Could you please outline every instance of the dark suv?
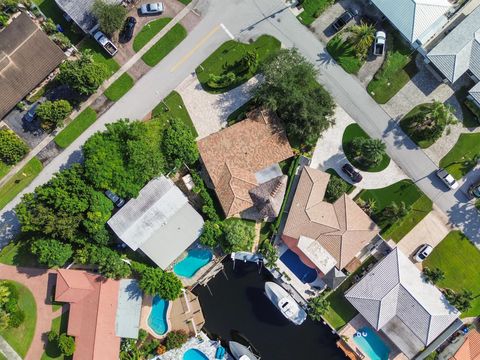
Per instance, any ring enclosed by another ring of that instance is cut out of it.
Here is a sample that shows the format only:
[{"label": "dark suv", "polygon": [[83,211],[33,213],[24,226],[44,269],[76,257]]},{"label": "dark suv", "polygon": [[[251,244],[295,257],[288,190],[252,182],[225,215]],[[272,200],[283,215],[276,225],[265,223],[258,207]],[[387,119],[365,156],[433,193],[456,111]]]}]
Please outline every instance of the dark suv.
[{"label": "dark suv", "polygon": [[125,203],[125,200],[117,195],[111,191],[110,190],[106,190],[104,193],[118,208],[122,207]]},{"label": "dark suv", "polygon": [[356,183],[360,182],[363,179],[361,175],[353,166],[348,163],[347,163],[342,166],[342,171],[347,175],[348,175],[351,180]]},{"label": "dark suv", "polygon": [[130,41],[132,39],[136,22],[137,22],[135,18],[130,16],[126,20],[123,28],[120,34],[119,38],[121,42],[126,43]]},{"label": "dark suv", "polygon": [[480,181],[471,185],[468,191],[470,195],[476,198],[480,198]]},{"label": "dark suv", "polygon": [[347,10],[339,17],[338,17],[332,25],[332,26],[335,31],[336,32],[340,31],[349,21],[353,19],[353,14],[348,10]]}]

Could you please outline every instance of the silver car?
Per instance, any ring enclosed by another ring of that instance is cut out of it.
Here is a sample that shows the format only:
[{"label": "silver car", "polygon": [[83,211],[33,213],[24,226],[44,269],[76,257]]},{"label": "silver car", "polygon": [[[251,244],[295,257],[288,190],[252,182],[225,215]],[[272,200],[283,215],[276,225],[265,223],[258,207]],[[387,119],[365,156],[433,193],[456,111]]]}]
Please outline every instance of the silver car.
[{"label": "silver car", "polygon": [[160,14],[164,12],[164,5],[161,1],[156,3],[152,3],[144,4],[140,7],[140,13],[143,15],[147,15]]}]

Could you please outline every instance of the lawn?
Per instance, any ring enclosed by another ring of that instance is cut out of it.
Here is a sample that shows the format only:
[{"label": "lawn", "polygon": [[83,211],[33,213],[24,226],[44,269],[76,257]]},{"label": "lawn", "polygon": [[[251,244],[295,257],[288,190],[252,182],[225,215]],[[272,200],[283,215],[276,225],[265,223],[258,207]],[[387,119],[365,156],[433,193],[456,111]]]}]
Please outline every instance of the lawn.
[{"label": "lawn", "polygon": [[173,19],[170,18],[159,18],[161,19],[154,20],[144,25],[140,32],[135,36],[132,47],[135,52],[137,52],[141,49],[157,34]]},{"label": "lawn", "polygon": [[25,312],[25,321],[17,328],[9,328],[5,330],[1,330],[0,334],[22,358],[24,358],[31,344],[34,334],[37,317],[37,312],[35,300],[29,289],[17,282],[9,281],[14,284],[18,291],[19,295],[19,299],[18,304],[19,308]]},{"label": "lawn", "polygon": [[130,90],[133,86],[135,81],[129,74],[125,72],[116,80],[105,90],[104,94],[109,100],[113,101],[117,101]]},{"label": "lawn", "polygon": [[3,178],[10,170],[11,168],[12,167],[6,164],[2,161],[0,161],[0,179]]},{"label": "lawn", "polygon": [[97,120],[97,114],[92,108],[88,107],[83,111],[58,134],[54,139],[55,143],[62,148],[66,148],[92,124]]},{"label": "lawn", "polygon": [[152,110],[152,117],[156,117],[164,120],[168,120],[170,118],[175,118],[180,120],[191,130],[196,138],[198,134],[188,112],[180,95],[176,91],[172,91],[169,95]]},{"label": "lawn", "polygon": [[375,257],[369,257],[362,265],[362,266],[353,273],[333,292],[327,295],[326,299],[329,301],[330,305],[327,311],[322,317],[334,328],[338,330],[348,323],[352,319],[359,313],[348,301],[343,294],[352,286],[354,276],[363,271],[367,266],[375,261]]},{"label": "lawn", "polygon": [[360,137],[370,139],[370,137],[358,124],[355,123],[348,125],[343,134],[342,140],[342,144],[343,150],[347,158],[354,166],[363,171],[374,172],[379,172],[387,168],[390,162],[390,157],[385,153],[381,161],[378,165],[370,167],[367,166],[363,163],[355,158],[355,154],[351,151],[351,147],[350,145],[354,138]]},{"label": "lawn", "polygon": [[454,146],[440,161],[440,167],[445,168],[456,180],[460,179],[475,167],[480,155],[480,133],[465,133],[460,135],[458,141]]},{"label": "lawn", "polygon": [[[480,126],[480,108],[476,112],[479,116],[475,114],[476,105],[472,104],[470,105],[471,100],[468,100],[467,98],[470,87],[466,87],[464,86],[455,93],[455,96],[461,107],[462,114],[463,118],[462,123],[464,127],[469,128],[474,128]],[[472,105],[474,107],[468,107]]]},{"label": "lawn", "polygon": [[388,102],[417,72],[413,55],[413,51],[410,47],[397,31],[392,29],[387,32],[387,53],[384,62],[381,67],[367,87],[369,93],[377,103],[384,104]]},{"label": "lawn", "polygon": [[108,70],[110,76],[114,74],[115,72],[119,70],[120,66],[112,57],[108,55],[106,51],[92,38],[90,37],[81,42],[79,46],[80,50],[84,50],[89,49],[92,55],[95,62],[105,64]]},{"label": "lawn", "polygon": [[305,25],[310,25],[318,17],[330,6],[334,3],[334,0],[304,0],[301,5],[304,11],[296,17]]},{"label": "lawn", "polygon": [[13,199],[20,192],[33,181],[34,178],[39,174],[43,167],[42,163],[37,159],[39,158],[34,157],[21,169],[10,179],[0,188],[0,210]]},{"label": "lawn", "polygon": [[20,234],[18,238],[8,244],[0,250],[0,263],[8,265],[18,266],[25,267],[45,267],[37,263],[37,258],[30,251],[30,244],[24,234]]},{"label": "lawn", "polygon": [[430,103],[426,103],[415,106],[409,113],[408,112],[400,122],[400,126],[405,133],[421,148],[424,149],[430,147],[436,140],[420,138],[413,133],[410,128],[410,124],[421,116],[430,109],[431,105]]},{"label": "lawn", "polygon": [[[211,54],[196,70],[197,77],[203,88],[205,90],[211,93],[222,93],[232,89],[244,83],[254,76],[262,62],[272,54],[279,50],[281,45],[280,41],[273,37],[268,35],[262,35],[257,40],[250,44],[242,43],[237,41],[231,40],[224,43]],[[213,89],[207,85],[209,78],[211,74],[219,76],[231,72],[235,72],[236,63],[242,59],[247,53],[252,51],[257,53],[259,66],[254,70],[250,70],[241,74],[236,74],[236,80],[232,83],[225,87]]]},{"label": "lawn", "polygon": [[187,35],[187,31],[181,24],[177,23],[177,24],[173,26],[171,30],[170,30],[154,45],[142,56],[142,60],[149,66],[152,67],[156,65],[176,47]]},{"label": "lawn", "polygon": [[332,57],[347,73],[352,74],[357,74],[360,69],[365,62],[356,57],[355,51],[351,43],[347,40],[343,40],[341,34],[340,34],[333,37],[327,44],[326,48],[328,52]]},{"label": "lawn", "polygon": [[[40,360],[62,360],[65,358],[62,354],[56,343],[52,343],[48,342],[46,346],[45,351],[42,356]],[[60,316],[52,320],[51,330],[59,334],[66,333],[68,324],[68,310]]]},{"label": "lawn", "polygon": [[[381,234],[387,240],[392,239],[397,243],[432,210],[432,201],[410,180],[402,180],[387,187],[378,189],[362,190],[357,197],[364,200],[373,199],[376,205],[372,218],[381,228]],[[393,202],[399,204],[403,201],[410,210],[407,215],[390,226],[384,223],[381,219],[381,215],[384,208],[388,206]]]},{"label": "lawn", "polygon": [[441,288],[449,288],[455,291],[460,291],[464,289],[472,291],[474,296],[471,308],[466,312],[462,313],[461,317],[477,317],[480,313],[480,251],[459,231],[452,231],[444,238],[440,244],[436,246],[430,256],[424,261],[423,265],[432,268],[440,268],[445,274],[445,278],[436,285]]},{"label": "lawn", "polygon": [[62,10],[56,5],[55,0],[33,0],[33,1],[47,17],[51,18],[55,23],[61,26],[64,31],[64,34],[70,39],[73,44],[77,44],[85,35],[81,29],[73,22],[70,23],[64,18]]}]

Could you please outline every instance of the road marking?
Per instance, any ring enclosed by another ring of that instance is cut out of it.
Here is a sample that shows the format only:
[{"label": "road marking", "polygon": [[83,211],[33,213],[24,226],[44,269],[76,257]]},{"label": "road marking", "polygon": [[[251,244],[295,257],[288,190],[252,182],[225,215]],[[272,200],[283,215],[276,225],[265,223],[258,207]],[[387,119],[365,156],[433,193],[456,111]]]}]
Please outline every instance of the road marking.
[{"label": "road marking", "polygon": [[193,55],[195,51],[197,51],[213,34],[219,30],[220,26],[221,25],[217,25],[202,39],[198,42],[196,46],[193,48],[175,64],[170,70],[170,72],[174,72],[179,67]]},{"label": "road marking", "polygon": [[220,25],[222,28],[233,41],[236,38],[233,35],[226,27],[222,22]]}]

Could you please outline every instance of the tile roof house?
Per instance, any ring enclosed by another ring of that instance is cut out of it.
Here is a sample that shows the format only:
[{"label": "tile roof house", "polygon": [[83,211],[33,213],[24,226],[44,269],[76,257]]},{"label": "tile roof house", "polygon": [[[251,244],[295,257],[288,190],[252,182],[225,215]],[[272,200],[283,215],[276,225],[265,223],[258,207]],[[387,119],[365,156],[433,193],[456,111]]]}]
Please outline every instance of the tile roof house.
[{"label": "tile roof house", "polygon": [[461,346],[450,360],[480,360],[480,334],[475,328],[466,335],[464,343]]},{"label": "tile roof house", "polygon": [[56,68],[66,57],[62,50],[33,22],[27,14],[21,13],[0,33],[0,120],[20,101],[26,96]]},{"label": "tile roof house", "polygon": [[420,270],[396,247],[369,271],[363,278],[345,293],[345,297],[374,328],[381,331],[409,358],[413,357],[431,343],[449,327],[458,317],[460,313],[452,306],[448,302],[444,296],[436,287],[425,281]]},{"label": "tile roof house", "polygon": [[[472,75],[478,82],[480,79],[480,5],[472,12],[444,38],[426,55],[431,64],[442,74],[445,79],[452,83],[456,81],[465,73]],[[480,84],[470,90],[470,94],[480,106]]]},{"label": "tile roof house", "polygon": [[[345,194],[332,204],[323,200],[330,174],[308,167],[304,167],[300,176],[299,180],[282,236],[282,239],[292,251],[296,253],[306,265],[316,269],[325,275],[335,268],[342,271],[348,264],[356,259],[356,255],[378,235],[379,229],[366,213],[349,197]],[[330,274],[332,279],[339,276],[335,272]]]},{"label": "tile roof house", "polygon": [[[249,118],[208,136],[198,141],[198,146],[203,163],[212,182],[218,198],[226,217],[238,214],[254,206],[254,201],[262,190],[256,187],[274,178],[281,177],[277,180],[283,183],[280,170],[277,163],[293,156],[293,152],[289,144],[284,130],[277,117],[264,111],[257,110],[249,114]],[[277,201],[282,203],[284,192],[276,191]]]},{"label": "tile roof house", "polygon": [[[57,274],[55,293],[55,301],[69,303],[69,317],[67,334],[75,337],[76,349],[72,360],[93,360],[118,359],[120,350],[120,339],[123,334],[116,333],[116,319],[122,317],[123,313],[119,313],[118,303],[121,295],[120,286],[121,282],[78,270],[58,269]],[[137,327],[137,332],[128,331],[135,339],[138,335],[138,327],[140,320],[140,306],[133,316],[127,317],[131,320],[129,326]]]},{"label": "tile roof house", "polygon": [[424,44],[442,28],[446,24],[447,20],[445,15],[452,7],[448,0],[398,0],[394,1],[390,0],[372,0],[372,2],[387,18],[411,44],[416,43],[420,45]]},{"label": "tile roof house", "polygon": [[110,227],[122,241],[135,251],[139,249],[161,268],[165,269],[200,236],[203,228],[203,218],[188,202],[187,198],[169,178],[162,176],[149,182],[140,192],[138,198],[130,200],[114,215],[107,222]]}]

